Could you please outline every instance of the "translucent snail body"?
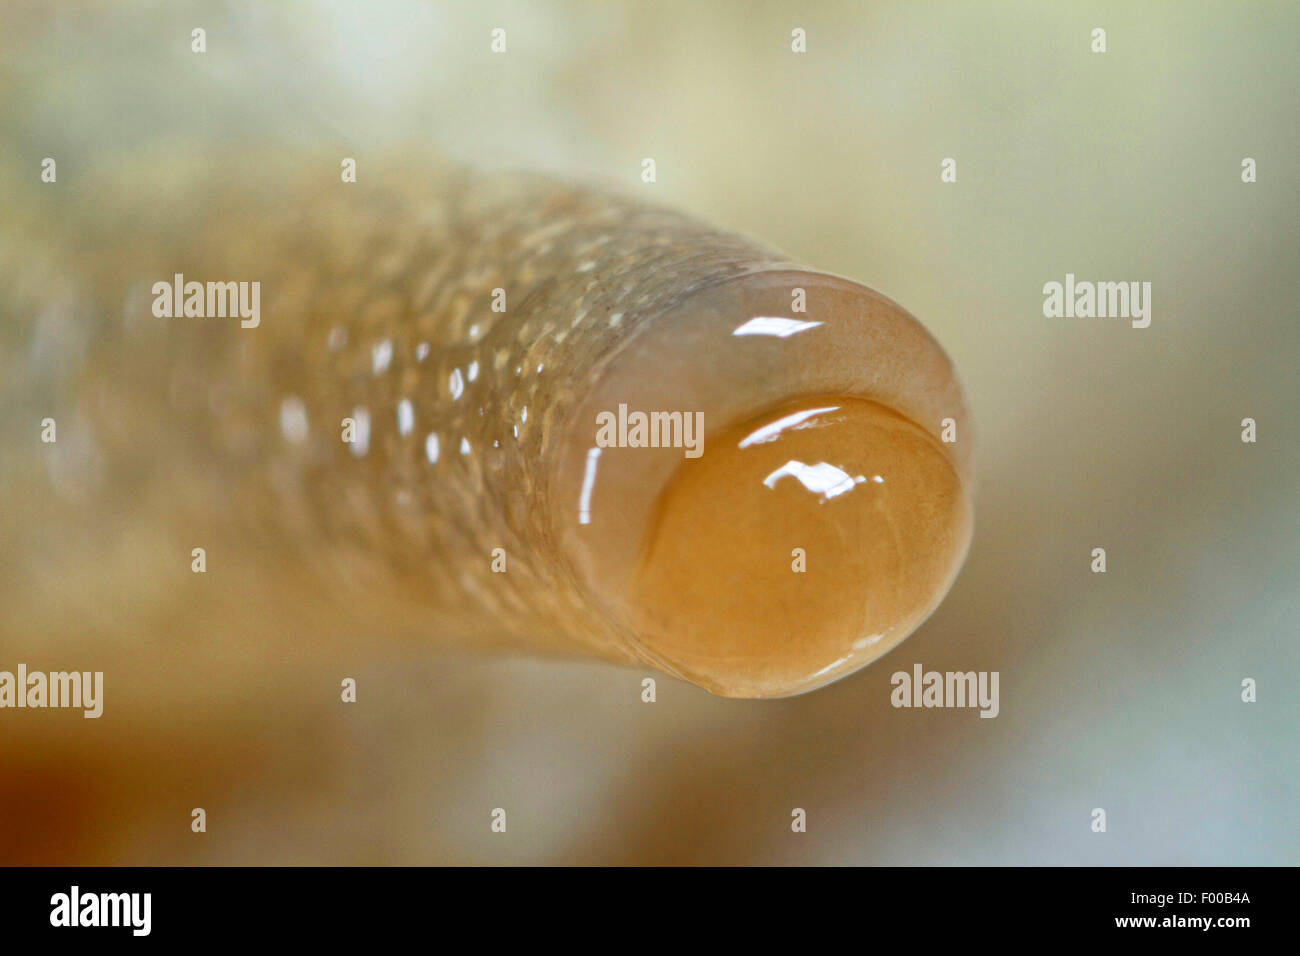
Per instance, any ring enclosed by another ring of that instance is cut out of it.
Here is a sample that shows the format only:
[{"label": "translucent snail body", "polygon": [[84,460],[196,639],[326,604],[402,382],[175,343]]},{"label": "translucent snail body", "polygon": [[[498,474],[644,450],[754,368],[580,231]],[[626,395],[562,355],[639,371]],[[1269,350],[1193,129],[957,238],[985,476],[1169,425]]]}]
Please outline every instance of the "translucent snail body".
[{"label": "translucent snail body", "polygon": [[[258,606],[284,617],[286,648],[310,648],[308,623],[323,605],[372,638],[575,653],[652,664],[725,696],[784,696],[812,689],[856,669],[900,641],[938,604],[955,576],[971,536],[969,415],[946,355],[918,323],[897,306],[856,283],[809,271],[774,252],[671,211],[531,176],[477,177],[436,164],[376,169],[364,184],[342,185],[273,164],[249,169],[206,166],[135,192],[100,183],[13,198],[0,259],[8,326],[1,343],[10,460],[0,473],[10,507],[0,525],[7,565],[5,645],[26,653],[94,629],[142,635],[160,627],[156,602],[183,597],[186,613],[231,616]],[[154,289],[177,278],[259,285],[258,321],[156,308]],[[702,421],[701,448],[598,441],[599,421],[623,408]],[[172,570],[198,544],[237,590]],[[41,444],[34,423],[57,419],[59,442]],[[121,540],[131,541],[132,562],[104,561]],[[69,591],[55,614],[46,599],[61,586]],[[946,419],[960,440],[941,440]]]}]

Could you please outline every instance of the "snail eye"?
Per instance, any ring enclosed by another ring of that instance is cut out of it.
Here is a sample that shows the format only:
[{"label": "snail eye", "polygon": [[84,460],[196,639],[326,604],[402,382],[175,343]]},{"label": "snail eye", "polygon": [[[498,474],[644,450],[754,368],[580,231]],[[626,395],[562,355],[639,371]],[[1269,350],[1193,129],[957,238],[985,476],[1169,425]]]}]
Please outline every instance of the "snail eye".
[{"label": "snail eye", "polygon": [[895,646],[933,610],[950,585],[967,543],[969,519],[958,473],[939,440],[904,416],[874,401],[827,394],[783,404],[712,435],[707,453],[684,461],[661,493],[652,516],[631,595],[632,621],[644,651],[668,668],[720,695],[752,697],[783,696],[809,690],[849,673]]},{"label": "snail eye", "polygon": [[[725,697],[783,697],[809,691],[850,673],[890,650],[923,622],[951,588],[971,540],[973,450],[969,413],[951,363],[933,337],[899,305],[853,282],[807,270],[753,273],[693,292],[649,320],[592,376],[565,434],[566,452],[556,457],[554,533],[576,581],[629,654]],[[649,418],[651,441],[635,441],[637,415]],[[663,423],[681,421],[683,442],[665,440]]]}]

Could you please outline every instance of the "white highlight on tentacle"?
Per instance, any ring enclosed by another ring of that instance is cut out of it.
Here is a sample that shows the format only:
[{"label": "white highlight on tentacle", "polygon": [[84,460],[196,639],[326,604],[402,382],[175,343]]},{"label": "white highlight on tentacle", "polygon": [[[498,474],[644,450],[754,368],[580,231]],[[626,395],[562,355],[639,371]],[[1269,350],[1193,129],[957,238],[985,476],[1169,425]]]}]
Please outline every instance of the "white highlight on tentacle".
[{"label": "white highlight on tentacle", "polygon": [[811,322],[779,317],[767,317],[761,316],[752,318],[733,331],[732,336],[765,335],[784,338],[806,330],[820,326],[822,322]]},{"label": "white highlight on tentacle", "polygon": [[372,372],[376,375],[382,374],[389,368],[393,353],[393,348],[391,340],[385,339],[372,346]]},{"label": "white highlight on tentacle", "polygon": [[838,410],[839,406],[832,406],[798,412],[782,418],[756,430],[739,443],[738,448],[745,448],[755,444],[763,443],[774,440],[785,429],[796,426],[810,418],[817,415]]},{"label": "white highlight on tentacle", "polygon": [[590,500],[595,480],[598,460],[602,450],[597,447],[589,449],[587,453],[585,470],[579,505],[579,523],[585,525],[590,523]]},{"label": "white highlight on tentacle", "polygon": [[351,449],[354,456],[360,458],[366,455],[369,448],[370,426],[370,417],[367,409],[359,407],[354,410],[353,417],[355,423],[354,440],[351,444]]},{"label": "white highlight on tentacle", "polygon": [[791,460],[771,473],[763,482],[768,488],[774,488],[777,481],[784,476],[794,477],[808,490],[821,495],[826,500],[847,492],[857,485],[866,481],[865,476],[852,477],[837,467],[824,462],[811,466],[795,460]]},{"label": "white highlight on tentacle", "polygon": [[306,407],[302,399],[294,394],[283,399],[280,408],[279,420],[282,433],[286,440],[294,444],[302,444],[308,438],[308,420]]}]

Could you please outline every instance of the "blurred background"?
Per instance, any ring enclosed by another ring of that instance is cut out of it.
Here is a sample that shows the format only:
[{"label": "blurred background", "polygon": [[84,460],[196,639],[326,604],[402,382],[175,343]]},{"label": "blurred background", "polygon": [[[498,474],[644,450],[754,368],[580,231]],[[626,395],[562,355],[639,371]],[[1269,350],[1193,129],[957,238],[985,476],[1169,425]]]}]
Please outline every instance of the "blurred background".
[{"label": "blurred background", "polygon": [[[337,667],[321,667],[322,693],[289,701],[232,683],[180,715],[113,700],[101,721],[47,719],[50,737],[8,747],[0,713],[0,861],[62,863],[1294,864],[1300,861],[1300,654],[1300,441],[1297,61],[1300,9],[1295,3],[735,2],[62,2],[8,0],[0,11],[0,151],[9,169],[59,155],[60,177],[182,145],[217,152],[284,143],[355,157],[420,143],[482,168],[524,168],[625,185],[880,290],[920,318],[950,353],[965,384],[978,428],[977,529],[967,568],[931,621],[885,659],[825,690],[779,702],[723,700],[659,674],[658,703],[642,704],[639,668],[430,651],[367,634],[368,652],[347,662],[361,689],[356,706],[337,703]],[[1151,281],[1152,325],[1141,331],[1117,319],[1044,319],[1042,286],[1070,272],[1082,279]],[[999,670],[1002,712],[892,709],[889,676],[918,662],[928,670]],[[230,635],[186,621],[182,640],[222,658],[226,673],[292,679],[269,634]],[[0,629],[0,668],[22,660],[14,633]],[[209,833],[189,832],[192,806],[208,809]],[[492,808],[509,810],[508,835],[489,832]],[[640,186],[641,158],[657,160],[657,183]],[[1092,548],[1107,549],[1108,573],[1090,573]],[[808,833],[791,833],[791,808],[807,809]],[[1242,418],[1258,420],[1258,443],[1240,442]],[[190,53],[192,28],[207,30],[207,53]],[[957,159],[957,183],[939,181],[943,158]],[[1241,182],[1242,158],[1257,160],[1258,183]],[[1092,808],[1106,808],[1107,833],[1090,831]],[[494,27],[506,29],[507,53],[489,51]],[[792,29],[807,31],[807,53],[791,53]],[[1258,681],[1258,703],[1240,701],[1246,677]],[[1107,53],[1090,51],[1095,27],[1106,29]]]}]

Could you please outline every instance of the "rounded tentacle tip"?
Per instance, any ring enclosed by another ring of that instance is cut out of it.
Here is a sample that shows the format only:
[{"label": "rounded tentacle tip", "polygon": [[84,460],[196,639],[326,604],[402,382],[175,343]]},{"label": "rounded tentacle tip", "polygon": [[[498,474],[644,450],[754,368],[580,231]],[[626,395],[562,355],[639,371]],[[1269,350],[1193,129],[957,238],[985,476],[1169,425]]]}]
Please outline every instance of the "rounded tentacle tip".
[{"label": "rounded tentacle tip", "polygon": [[716,450],[706,459],[685,462],[661,494],[630,594],[629,615],[642,649],[667,668],[718,695],[737,697],[781,697],[813,690],[855,670],[892,648],[925,619],[948,590],[970,537],[968,504],[955,466],[936,438],[897,412],[875,402],[839,395],[824,395],[788,402],[727,429],[713,439]]},{"label": "rounded tentacle tip", "polygon": [[956,578],[972,537],[970,421],[962,392],[945,352],[915,319],[888,299],[845,279],[794,270],[752,274],[699,291],[642,326],[613,356],[572,421],[569,484],[560,483],[561,537],[581,582],[636,656],[721,696],[759,698],[789,696],[817,689],[877,659],[915,630],[941,602]]}]

